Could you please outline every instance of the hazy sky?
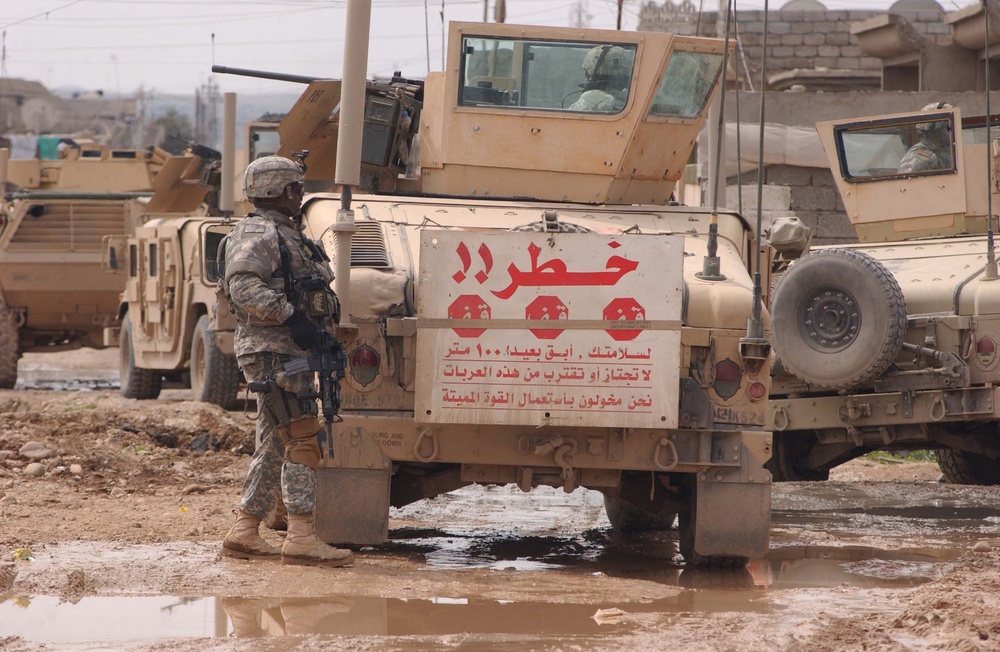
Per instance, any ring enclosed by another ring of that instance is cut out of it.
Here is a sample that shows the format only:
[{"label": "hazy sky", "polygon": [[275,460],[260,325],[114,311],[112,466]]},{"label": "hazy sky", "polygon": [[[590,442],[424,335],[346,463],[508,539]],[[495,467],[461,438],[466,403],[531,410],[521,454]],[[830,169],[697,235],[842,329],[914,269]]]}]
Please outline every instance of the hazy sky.
[{"label": "hazy sky", "polygon": [[[0,63],[0,76],[37,80],[52,88],[70,85],[87,89],[103,89],[110,93],[132,93],[141,86],[162,93],[187,93],[210,80],[212,64],[330,77],[340,77],[346,0],[0,0],[0,27],[5,45]],[[368,76],[389,74],[398,68],[405,76],[422,77],[428,69],[442,69],[442,7],[444,21],[483,20],[483,0],[428,0],[426,13],[424,0],[373,0]],[[617,0],[507,0],[507,23],[569,25],[581,6],[591,28],[615,28]],[[292,89],[289,84],[223,75],[213,75],[222,92],[284,92]],[[892,0],[825,0],[828,8],[886,9]],[[635,29],[642,0],[624,0],[623,29]],[[973,4],[976,0],[949,0],[940,2],[946,11]],[[764,0],[745,0],[736,2],[737,9],[763,8]],[[718,0],[703,0],[706,10],[718,8]],[[771,9],[778,9],[789,0],[770,2]],[[492,17],[493,0],[488,0]]]}]

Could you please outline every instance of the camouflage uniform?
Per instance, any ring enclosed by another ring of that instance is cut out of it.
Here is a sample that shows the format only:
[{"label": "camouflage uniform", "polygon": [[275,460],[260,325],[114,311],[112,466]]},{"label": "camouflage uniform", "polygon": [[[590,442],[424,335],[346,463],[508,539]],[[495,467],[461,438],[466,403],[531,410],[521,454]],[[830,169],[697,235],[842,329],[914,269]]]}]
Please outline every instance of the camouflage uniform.
[{"label": "camouflage uniform", "polygon": [[909,173],[930,170],[946,169],[950,167],[950,163],[945,163],[942,156],[941,156],[923,142],[918,142],[907,151],[902,158],[897,168],[897,172],[902,173]]},{"label": "camouflage uniform", "polygon": [[[297,451],[287,450],[278,428],[320,431],[315,400],[298,400],[295,394],[314,391],[313,373],[289,374],[280,371],[286,362],[307,355],[293,340],[285,321],[298,309],[309,314],[306,292],[296,306],[290,303],[285,292],[285,279],[279,241],[283,241],[287,250],[290,275],[293,279],[318,278],[329,295],[328,305],[335,305],[329,286],[334,274],[325,260],[317,256],[317,249],[307,246],[306,240],[293,220],[274,210],[259,209],[239,222],[227,239],[225,291],[237,319],[234,347],[241,368],[249,382],[274,378],[285,401],[297,403],[296,417],[286,421],[269,410],[262,394],[258,414],[259,445],[251,461],[239,509],[263,519],[278,499],[277,493],[279,485],[289,515],[312,514],[315,508],[316,471],[308,465],[293,461]],[[313,444],[300,438],[287,442],[290,448]],[[332,320],[328,316],[323,324],[331,334]]]},{"label": "camouflage uniform", "polygon": [[582,64],[587,80],[586,89],[581,95],[569,108],[570,110],[615,113],[619,112],[624,108],[634,60],[634,51],[618,46],[603,45],[592,48],[586,55]]},{"label": "camouflage uniform", "polygon": [[606,91],[598,89],[592,89],[584,92],[569,108],[570,110],[603,112],[612,113],[620,111],[624,108],[624,102],[616,99],[614,95]]}]

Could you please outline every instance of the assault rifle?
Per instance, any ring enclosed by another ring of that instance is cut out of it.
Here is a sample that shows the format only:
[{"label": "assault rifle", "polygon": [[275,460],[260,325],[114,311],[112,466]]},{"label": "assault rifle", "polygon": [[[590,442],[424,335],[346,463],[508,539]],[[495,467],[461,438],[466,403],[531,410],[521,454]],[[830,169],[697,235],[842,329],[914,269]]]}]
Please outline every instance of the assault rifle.
[{"label": "assault rifle", "polygon": [[339,415],[341,404],[341,394],[340,381],[345,377],[346,359],[343,347],[339,341],[328,333],[325,329],[320,329],[320,343],[314,351],[312,356],[292,360],[284,365],[283,370],[288,374],[305,372],[309,371],[318,373],[318,392],[302,393],[297,396],[301,399],[319,399],[325,424],[324,431],[328,453],[333,454],[332,424],[344,420]]},{"label": "assault rifle", "polygon": [[[325,444],[329,454],[333,456],[333,441],[331,428],[332,424],[344,420],[339,415],[341,404],[341,394],[340,381],[345,377],[346,357],[342,344],[325,329],[320,329],[320,342],[313,350],[310,356],[291,360],[283,365],[282,370],[286,375],[313,372],[318,374],[318,391],[301,393],[296,396],[301,400],[320,400],[322,413],[325,424],[324,429]],[[249,383],[249,390],[259,394],[267,394],[277,387],[274,378],[267,377],[263,380]]]},{"label": "assault rifle", "polygon": [[[327,449],[331,457],[333,453],[332,423],[340,421],[341,394],[340,381],[345,377],[346,357],[342,344],[322,326],[318,330],[319,340],[309,356],[291,360],[283,365],[282,371],[287,374],[296,374],[309,372],[318,373],[318,392],[306,392],[296,395],[299,400],[320,400],[325,424],[324,432]],[[318,315],[329,316],[339,323],[339,303],[334,296],[332,307],[328,302],[330,298],[325,280],[315,275],[294,281],[300,291],[308,295],[310,305],[315,301]],[[275,386],[275,379],[268,377],[262,381],[249,383],[250,391],[263,394],[269,393]],[[306,244],[312,249],[318,245],[307,239]]]}]

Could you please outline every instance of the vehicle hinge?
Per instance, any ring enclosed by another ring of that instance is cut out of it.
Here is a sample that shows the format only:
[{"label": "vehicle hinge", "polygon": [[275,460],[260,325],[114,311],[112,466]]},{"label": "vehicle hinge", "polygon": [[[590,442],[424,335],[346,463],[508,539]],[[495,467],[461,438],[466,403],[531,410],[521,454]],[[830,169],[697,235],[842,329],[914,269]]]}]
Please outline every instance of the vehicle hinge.
[{"label": "vehicle hinge", "polygon": [[713,428],[713,404],[706,391],[692,377],[681,378],[680,385],[679,419],[678,424],[680,428],[701,429]]}]

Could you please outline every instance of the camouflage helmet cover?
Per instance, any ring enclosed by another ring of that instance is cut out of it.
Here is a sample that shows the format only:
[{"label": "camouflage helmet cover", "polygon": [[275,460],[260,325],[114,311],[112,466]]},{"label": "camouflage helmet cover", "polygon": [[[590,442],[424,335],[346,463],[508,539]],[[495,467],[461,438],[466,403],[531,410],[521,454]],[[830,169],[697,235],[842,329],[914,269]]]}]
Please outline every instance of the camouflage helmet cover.
[{"label": "camouflage helmet cover", "polygon": [[[940,138],[944,136],[948,127],[947,121],[937,120],[932,122],[928,122],[918,123],[916,127],[917,133],[922,137]],[[946,102],[935,102],[926,105],[920,110],[923,112],[954,108],[952,105]]]},{"label": "camouflage helmet cover", "polygon": [[289,159],[279,156],[265,156],[255,160],[248,165],[244,174],[243,191],[245,196],[249,199],[256,199],[275,198],[280,196],[289,184],[304,182],[304,172],[299,164]]},{"label": "camouflage helmet cover", "polygon": [[592,48],[587,54],[583,62],[583,68],[588,79],[593,79],[597,77],[614,77],[631,75],[634,58],[634,51],[617,45],[602,45]]}]

